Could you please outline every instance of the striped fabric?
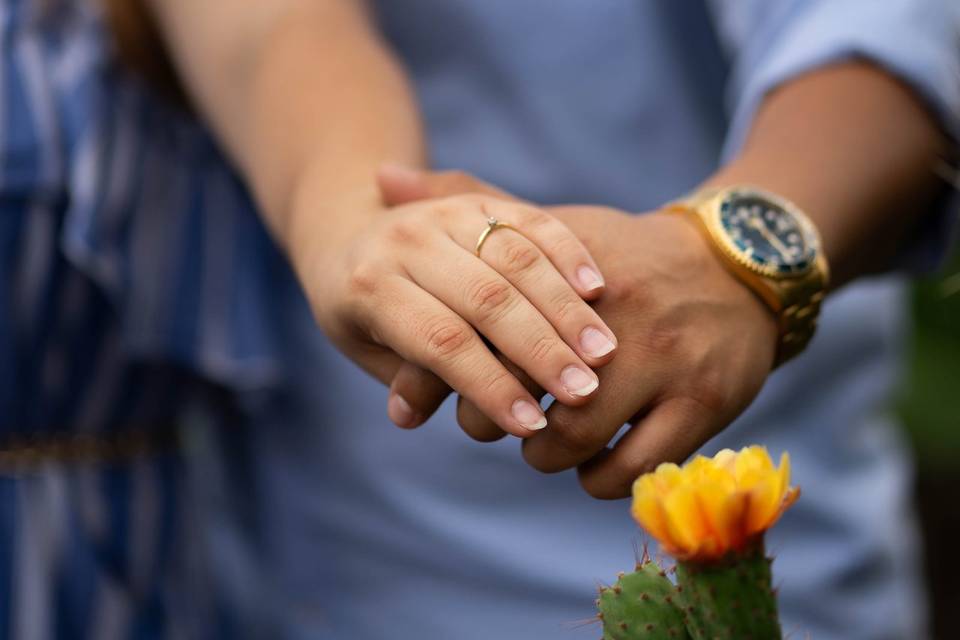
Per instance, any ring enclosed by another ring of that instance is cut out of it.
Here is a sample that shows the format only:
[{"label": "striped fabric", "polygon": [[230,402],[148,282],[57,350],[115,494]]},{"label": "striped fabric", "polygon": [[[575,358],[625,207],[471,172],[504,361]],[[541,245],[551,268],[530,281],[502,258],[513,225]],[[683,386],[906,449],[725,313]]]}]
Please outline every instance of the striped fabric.
[{"label": "striped fabric", "polygon": [[[280,380],[270,336],[270,281],[290,276],[256,217],[247,196],[204,132],[192,120],[159,103],[115,67],[99,13],[79,0],[0,0],[0,451],[27,438],[40,445],[82,434],[111,439],[127,432],[159,436],[170,432],[189,442],[194,430],[227,427],[237,416],[234,391],[269,390]],[[107,464],[42,462],[19,468],[0,467],[0,639],[232,637],[207,582],[202,544],[186,492],[184,451],[172,449]]]}]

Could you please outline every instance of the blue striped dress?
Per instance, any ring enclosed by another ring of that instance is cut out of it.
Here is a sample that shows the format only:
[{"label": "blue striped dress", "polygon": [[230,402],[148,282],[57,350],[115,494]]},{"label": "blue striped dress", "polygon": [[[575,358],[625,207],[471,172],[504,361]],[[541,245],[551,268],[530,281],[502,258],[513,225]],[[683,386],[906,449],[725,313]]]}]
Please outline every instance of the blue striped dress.
[{"label": "blue striped dress", "polygon": [[188,489],[192,447],[205,430],[227,428],[242,420],[236,391],[269,393],[280,378],[271,342],[270,281],[290,275],[257,218],[248,197],[204,131],[188,117],[161,103],[118,69],[98,11],[78,0],[1,0],[0,5],[0,639],[232,637],[224,609],[211,594],[205,543]]}]

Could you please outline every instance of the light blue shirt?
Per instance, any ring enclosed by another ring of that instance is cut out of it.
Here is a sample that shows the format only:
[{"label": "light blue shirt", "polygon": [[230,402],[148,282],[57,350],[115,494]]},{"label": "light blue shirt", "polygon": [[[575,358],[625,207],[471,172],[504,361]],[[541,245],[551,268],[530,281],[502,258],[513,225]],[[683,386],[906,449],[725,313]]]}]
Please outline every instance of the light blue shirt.
[{"label": "light blue shirt", "polygon": [[[386,392],[331,347],[315,327],[297,286],[262,226],[244,188],[203,127],[119,71],[93,0],[3,0],[0,11],[0,438],[122,434],[127,426],[174,428],[183,435],[184,450],[101,466],[47,464],[28,473],[0,477],[0,637],[274,637],[364,640],[595,638],[593,587],[632,567],[636,531],[625,502],[596,502],[581,491],[572,472],[543,476],[524,465],[515,439],[481,446],[460,433],[449,402],[425,428],[400,432],[385,419]],[[548,203],[589,202],[645,212],[695,185],[740,145],[763,93],[808,68],[855,55],[869,57],[914,87],[951,132],[960,130],[957,20],[945,0],[786,0],[644,1],[608,0],[382,0],[375,4],[384,33],[413,78],[436,166],[463,168],[532,200]],[[923,610],[909,497],[910,465],[886,409],[897,377],[904,322],[901,283],[892,276],[853,286],[828,301],[817,339],[805,355],[776,373],[750,411],[706,449],[757,442],[791,453],[803,497],[770,536],[786,631],[816,639],[921,638]],[[932,216],[909,261],[927,265],[941,253],[948,215]]]},{"label": "light blue shirt", "polygon": [[[436,167],[464,169],[522,196],[543,203],[589,202],[644,212],[692,188],[740,145],[763,94],[808,69],[855,56],[867,57],[909,83],[950,130],[957,132],[960,104],[959,23],[946,0],[800,0],[698,2],[385,0],[376,4],[381,27],[413,79]],[[385,415],[386,392],[324,342],[304,310],[288,316],[280,351],[286,354],[288,395],[263,407],[261,419],[240,437],[257,472],[259,499],[252,510],[275,530],[251,542],[226,525],[225,582],[236,585],[266,569],[268,590],[245,587],[237,592],[250,616],[267,615],[292,638],[489,640],[596,638],[594,588],[634,565],[634,542],[642,539],[623,502],[598,502],[584,495],[572,472],[543,476],[523,464],[516,439],[478,445],[460,432],[449,401],[427,425],[412,433],[392,428]],[[826,303],[819,333],[806,353],[774,374],[756,402],[736,423],[704,447],[707,452],[756,442],[791,454],[803,497],[769,536],[785,632],[819,640],[922,638],[925,614],[910,496],[911,465],[889,410],[899,373],[905,323],[902,281],[886,276],[848,287]],[[935,242],[919,242],[913,258],[928,263],[940,253]],[[929,219],[931,237],[940,237],[946,215]],[[249,516],[249,495],[234,505]],[[256,564],[236,563],[246,553]]]}]

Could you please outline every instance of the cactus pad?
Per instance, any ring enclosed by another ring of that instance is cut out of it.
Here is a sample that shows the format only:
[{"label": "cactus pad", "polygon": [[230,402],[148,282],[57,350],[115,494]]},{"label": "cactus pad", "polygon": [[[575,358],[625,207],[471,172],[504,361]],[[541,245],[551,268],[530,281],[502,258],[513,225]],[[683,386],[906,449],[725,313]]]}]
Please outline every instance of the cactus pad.
[{"label": "cactus pad", "polygon": [[778,620],[775,594],[771,586],[771,560],[764,555],[762,549],[756,549],[749,554],[716,564],[678,563],[676,572],[680,605],[686,614],[686,626],[692,640],[780,640],[782,636]]},{"label": "cactus pad", "polygon": [[655,562],[645,561],[638,566],[636,572],[620,576],[614,586],[601,588],[599,602],[600,616],[603,621],[604,640],[690,640],[684,621],[684,615],[677,602],[677,589],[665,575],[663,571]]}]

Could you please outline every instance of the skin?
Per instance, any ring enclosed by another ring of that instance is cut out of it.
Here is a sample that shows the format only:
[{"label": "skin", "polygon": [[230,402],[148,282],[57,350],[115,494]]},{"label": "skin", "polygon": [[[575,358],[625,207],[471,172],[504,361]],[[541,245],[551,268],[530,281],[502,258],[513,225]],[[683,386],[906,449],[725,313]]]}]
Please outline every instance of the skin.
[{"label": "skin", "polygon": [[[196,108],[205,116],[254,191],[270,229],[287,252],[308,297],[319,326],[341,351],[377,378],[388,383],[405,360],[429,370],[478,407],[505,431],[524,438],[547,425],[538,403],[486,346],[481,336],[569,406],[583,405],[596,390],[599,381],[593,369],[611,361],[617,338],[585,300],[597,297],[603,289],[602,275],[581,241],[558,219],[529,204],[472,194],[422,200],[388,210],[380,200],[375,183],[376,168],[387,159],[415,165],[424,163],[424,145],[416,107],[400,67],[372,27],[363,4],[341,0],[304,1],[288,0],[252,4],[243,0],[154,0],[150,6]],[[388,412],[399,426],[415,426],[418,417],[400,396],[392,397]],[[480,256],[474,254],[477,239],[491,216],[525,231],[498,230],[490,235]]]},{"label": "skin", "polygon": [[[749,290],[725,270],[702,236],[685,218],[654,212],[640,217],[601,207],[573,206],[550,209],[582,238],[607,276],[607,290],[595,307],[621,339],[617,360],[598,372],[602,383],[596,401],[583,408],[551,407],[547,413],[550,429],[523,443],[524,458],[534,467],[548,473],[576,466],[585,491],[598,498],[627,497],[634,478],[665,461],[681,462],[743,412],[758,393],[772,368],[777,333],[773,316]],[[884,72],[863,62],[832,65],[792,81],[766,98],[742,154],[705,182],[704,187],[749,183],[783,194],[801,206],[819,228],[831,270],[833,290],[859,276],[886,270],[944,186],[933,171],[947,144],[916,95]],[[404,202],[424,196],[472,191],[498,193],[482,182],[464,174],[399,173],[382,171],[379,182],[387,202]],[[407,364],[394,380],[394,390],[410,397],[420,413],[427,414],[444,390],[429,373]],[[474,405],[461,399],[457,416],[463,429],[477,440],[493,440],[502,436]],[[625,422],[632,427],[612,448],[607,446]],[[531,394],[542,395],[529,379]]]},{"label": "skin", "polygon": [[[268,224],[297,271],[321,328],[350,358],[392,387],[388,412],[402,427],[420,425],[452,389],[462,394],[458,419],[468,434],[485,441],[508,433],[530,436],[510,411],[517,400],[534,401],[547,389],[560,400],[547,411],[548,427],[523,441],[523,456],[533,467],[549,473],[577,466],[584,489],[600,499],[626,496],[633,478],[663,461],[680,461],[736,418],[757,395],[772,367],[776,341],[775,319],[756,297],[726,271],[701,235],[685,219],[660,212],[638,217],[605,207],[577,206],[541,210],[462,174],[430,175],[382,165],[388,162],[422,170],[426,162],[417,108],[397,60],[374,31],[361,4],[344,0],[281,0],[253,5],[242,0],[153,0],[151,6],[190,95],[254,190]],[[742,153],[705,182],[708,187],[748,182],[790,198],[809,214],[821,231],[835,286],[887,267],[941,187],[932,170],[944,143],[933,119],[911,91],[869,63],[849,62],[810,72],[767,95]],[[593,401],[564,392],[558,376],[567,366],[598,368],[599,389],[592,391]],[[524,235],[502,230],[492,233],[480,260],[472,256],[473,243],[491,212],[522,230]],[[619,348],[593,360],[578,341],[585,327],[595,327]],[[588,288],[577,276],[583,265],[602,273],[606,287]],[[534,274],[551,274],[550,296],[530,285]],[[612,448],[607,445],[626,421],[634,426]],[[455,287],[435,274],[456,274]],[[510,330],[533,323],[533,333]]]}]

